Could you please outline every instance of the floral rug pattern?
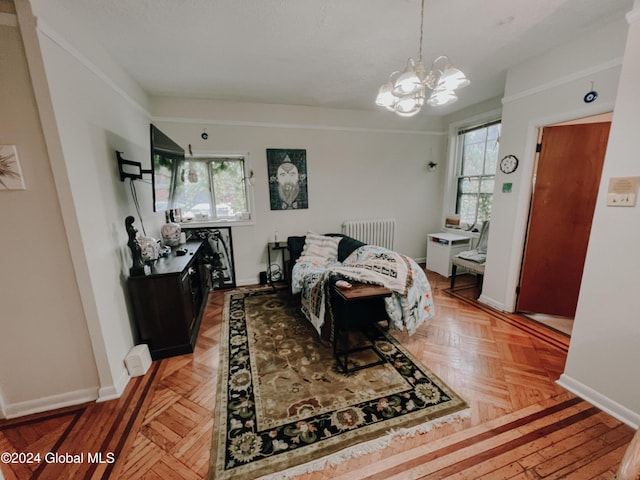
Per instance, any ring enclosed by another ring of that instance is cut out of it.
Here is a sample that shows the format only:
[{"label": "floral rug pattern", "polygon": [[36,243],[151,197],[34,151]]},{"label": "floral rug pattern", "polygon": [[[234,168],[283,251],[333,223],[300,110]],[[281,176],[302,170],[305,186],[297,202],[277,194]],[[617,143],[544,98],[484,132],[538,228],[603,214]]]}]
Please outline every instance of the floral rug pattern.
[{"label": "floral rug pattern", "polygon": [[[435,419],[448,416],[467,408],[465,402],[430,371],[418,363],[391,335],[376,326],[368,331],[368,338],[356,332],[350,342],[373,342],[386,359],[387,363],[346,374],[342,373],[334,361],[332,348],[320,343],[315,333],[299,310],[299,305],[288,291],[258,290],[228,292],[225,302],[220,360],[220,377],[217,393],[214,434],[209,475],[211,479],[256,478],[278,472],[278,478],[288,478],[284,470],[291,469],[297,474],[302,473],[300,465],[315,464],[308,469],[318,468],[323,458],[339,453],[364,442],[374,442],[388,434],[389,430],[417,427]],[[362,352],[362,357],[353,357],[353,364],[370,361],[371,352]]]}]

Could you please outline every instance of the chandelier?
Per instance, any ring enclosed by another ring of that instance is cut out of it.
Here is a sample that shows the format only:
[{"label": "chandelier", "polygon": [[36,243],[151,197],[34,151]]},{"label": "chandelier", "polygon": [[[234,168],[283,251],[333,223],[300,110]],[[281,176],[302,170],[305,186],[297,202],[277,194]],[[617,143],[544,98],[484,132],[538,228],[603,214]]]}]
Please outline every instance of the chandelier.
[{"label": "chandelier", "polygon": [[380,87],[375,103],[401,116],[410,117],[416,115],[421,109],[425,102],[430,106],[442,106],[450,104],[457,100],[456,90],[467,86],[470,82],[463,72],[453,66],[448,56],[444,55],[440,56],[433,61],[427,73],[422,58],[422,49],[424,14],[424,0],[422,0],[419,53],[417,59],[409,58],[405,69],[401,71],[396,71],[391,74],[388,81]]}]

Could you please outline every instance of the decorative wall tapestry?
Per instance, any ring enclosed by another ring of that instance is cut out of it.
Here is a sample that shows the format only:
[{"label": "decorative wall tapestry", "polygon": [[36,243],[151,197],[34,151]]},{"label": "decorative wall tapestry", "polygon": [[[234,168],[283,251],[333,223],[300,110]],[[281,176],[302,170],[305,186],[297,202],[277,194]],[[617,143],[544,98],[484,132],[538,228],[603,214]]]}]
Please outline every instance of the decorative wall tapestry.
[{"label": "decorative wall tapestry", "polygon": [[271,210],[280,210],[303,209],[308,208],[306,149],[267,149],[267,157],[269,181],[270,203]]},{"label": "decorative wall tapestry", "polygon": [[0,190],[25,190],[26,188],[22,174],[19,161],[17,150],[15,145],[0,145]]}]

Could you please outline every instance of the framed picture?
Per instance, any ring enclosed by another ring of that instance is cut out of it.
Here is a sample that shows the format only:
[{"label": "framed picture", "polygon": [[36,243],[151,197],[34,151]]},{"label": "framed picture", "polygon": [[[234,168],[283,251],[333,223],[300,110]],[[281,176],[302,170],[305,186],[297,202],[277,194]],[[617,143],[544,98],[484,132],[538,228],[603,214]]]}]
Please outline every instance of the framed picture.
[{"label": "framed picture", "polygon": [[204,228],[182,228],[188,238],[205,240],[205,263],[210,272],[211,278],[211,285],[214,290],[232,288],[236,287],[233,247],[232,242],[231,227],[208,227]]},{"label": "framed picture", "polygon": [[308,208],[306,153],[305,149],[267,149],[267,158],[269,181],[270,204],[271,210],[281,210],[304,209]]},{"label": "framed picture", "polygon": [[0,190],[25,190],[26,188],[20,165],[16,145],[0,145]]}]

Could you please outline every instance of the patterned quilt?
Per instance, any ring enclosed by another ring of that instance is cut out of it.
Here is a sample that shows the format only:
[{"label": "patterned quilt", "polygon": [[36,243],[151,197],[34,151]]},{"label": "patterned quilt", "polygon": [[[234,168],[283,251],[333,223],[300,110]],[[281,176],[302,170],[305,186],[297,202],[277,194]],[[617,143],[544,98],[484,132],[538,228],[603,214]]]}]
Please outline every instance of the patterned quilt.
[{"label": "patterned quilt", "polygon": [[301,293],[301,310],[320,335],[325,321],[328,298],[329,279],[335,273],[355,282],[382,285],[394,292],[392,296],[385,299],[386,310],[390,320],[390,327],[396,329],[406,329],[411,336],[423,322],[433,317],[435,312],[429,283],[423,270],[414,260],[398,253],[381,247],[366,245],[355,250],[341,263],[334,261],[324,263],[316,259],[309,261],[302,260],[297,262],[293,269],[292,278],[292,293]]}]

